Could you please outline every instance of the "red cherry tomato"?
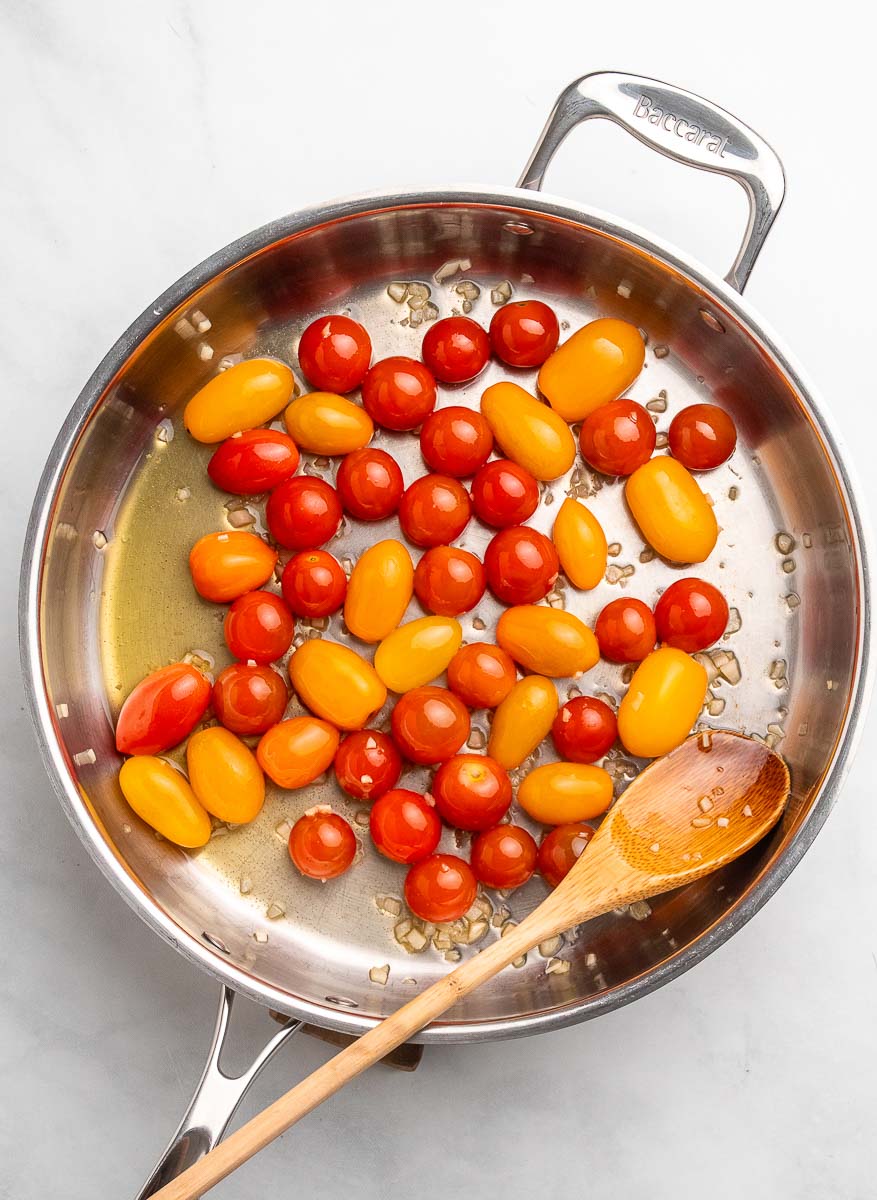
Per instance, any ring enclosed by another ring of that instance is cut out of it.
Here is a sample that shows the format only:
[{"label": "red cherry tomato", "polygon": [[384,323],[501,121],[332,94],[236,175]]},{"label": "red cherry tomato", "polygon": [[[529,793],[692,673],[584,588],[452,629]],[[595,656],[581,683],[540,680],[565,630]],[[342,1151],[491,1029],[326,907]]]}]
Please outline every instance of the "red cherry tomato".
[{"label": "red cherry tomato", "polygon": [[519,826],[504,824],[482,832],[474,839],[471,852],[471,865],[477,880],[488,887],[507,889],[519,887],[528,881],[535,870],[537,858],[537,844],[529,832]]},{"label": "red cherry tomato", "polygon": [[356,839],[349,823],[338,814],[318,808],[306,813],[296,821],[289,835],[289,853],[294,864],[303,875],[314,879],[327,880],[341,875],[351,866],[356,852]]},{"label": "red cherry tomato", "polygon": [[469,707],[475,709],[496,707],[507,696],[517,679],[516,667],[510,656],[498,646],[490,643],[472,643],[461,647],[456,653],[447,668],[448,686]]},{"label": "red cherry tomato", "polygon": [[288,701],[288,688],[279,674],[268,666],[234,663],[220,673],[213,687],[212,700],[214,712],[222,725],[239,736],[260,735],[282,720]]},{"label": "red cherry tomato", "polygon": [[603,405],[592,412],[583,423],[580,436],[581,450],[584,458],[595,470],[610,476],[629,475],[651,457],[656,445],[656,429],[649,413],[643,406],[629,399],[619,399]]},{"label": "red cherry tomato", "polygon": [[418,479],[409,486],[403,494],[399,507],[399,521],[406,538],[417,546],[428,547],[449,543],[458,537],[470,519],[471,513],[471,502],[468,494],[458,480],[445,475],[429,474]]},{"label": "red cherry tomato", "polygon": [[494,441],[492,432],[486,419],[479,413],[461,406],[453,406],[436,411],[426,419],[420,434],[421,451],[426,462],[432,470],[456,477],[471,476],[485,463],[493,448]]},{"label": "red cherry tomato", "polygon": [[151,673],[136,686],[124,702],[116,725],[116,747],[120,753],[130,755],[157,755],[182,742],[202,718],[210,702],[211,688],[206,678],[190,664],[175,663]]},{"label": "red cherry tomato", "polygon": [[423,920],[438,923],[454,921],[463,916],[474,902],[477,892],[477,882],[469,865],[457,856],[442,854],[434,854],[411,867],[406,877],[404,891],[406,903],[413,914]]},{"label": "red cherry tomato", "polygon": [[281,586],[284,598],[290,610],[296,615],[304,617],[318,617],[327,616],[337,611],[343,604],[347,588],[347,578],[341,566],[335,558],[324,550],[308,550],[299,552],[287,562],[281,578]]},{"label": "red cherry tomato", "polygon": [[394,459],[383,450],[366,447],[349,453],[341,462],[336,477],[336,484],[344,509],[356,519],[369,521],[384,519],[396,511],[404,489],[402,473]]},{"label": "red cherry tomato", "polygon": [[341,742],[335,757],[334,768],[339,785],[349,795],[360,800],[375,800],[395,786],[401,773],[402,765],[401,756],[395,744],[389,736],[378,731],[366,729],[350,733]]},{"label": "red cherry tomato", "polygon": [[557,316],[547,304],[537,300],[509,302],[498,309],[491,320],[490,329],[490,339],[493,351],[503,362],[516,367],[534,367],[543,364],[557,346],[560,330]]},{"label": "red cherry tomato", "polygon": [[423,339],[421,350],[423,360],[436,378],[447,383],[461,383],[472,379],[482,371],[490,357],[490,343],[487,333],[477,322],[467,317],[449,317],[435,322],[428,330]]},{"label": "red cherry tomato", "polygon": [[414,590],[423,607],[433,613],[446,616],[455,616],[471,610],[483,596],[486,584],[485,570],[480,560],[469,552],[449,546],[437,546],[427,551],[420,560],[414,573]]},{"label": "red cherry tomato", "polygon": [[342,516],[341,504],[337,493],[333,487],[321,479],[304,476],[299,476],[288,480],[273,491],[269,497],[266,508],[266,520],[268,528],[274,540],[284,547],[297,550],[317,548],[329,541],[337,532]]},{"label": "red cherry tomato", "polygon": [[441,822],[433,806],[422,794],[402,788],[396,788],[385,793],[375,802],[370,814],[370,832],[375,845],[381,854],[395,862],[410,864],[423,860],[435,851],[441,836]]},{"label": "red cherry tomato", "polygon": [[299,343],[298,354],[301,370],[315,389],[336,393],[347,393],[361,385],[368,369],[372,350],[369,334],[359,323],[343,315],[320,316],[306,328]]},{"label": "red cherry tomato", "polygon": [[590,697],[577,697],[565,703],[559,710],[552,725],[552,737],[559,755],[565,762],[592,763],[603,757],[613,745],[617,736],[617,720],[614,712],[604,701]]},{"label": "red cherry tomato", "polygon": [[559,559],[552,541],[542,533],[526,526],[513,526],[497,533],[488,545],[485,555],[485,565],[488,583],[497,598],[507,604],[516,605],[536,603],[550,592],[559,573]]},{"label": "red cherry tomato", "polygon": [[364,407],[375,423],[386,428],[399,431],[411,430],[421,425],[433,410],[436,402],[436,386],[434,377],[426,365],[416,360],[403,356],[395,356],[377,362],[369,371],[363,382],[362,394]]},{"label": "red cherry tomato", "polygon": [[436,686],[423,686],[411,690],[400,697],[393,710],[391,720],[393,736],[403,755],[411,761],[426,765],[436,763],[451,758],[468,738],[470,730],[470,714],[459,698],[447,689]]},{"label": "red cherry tomato", "polygon": [[535,478],[524,468],[509,460],[499,459],[485,464],[477,473],[472,483],[472,500],[476,514],[485,524],[498,528],[523,524],[535,511],[539,502],[539,487]]},{"label": "red cherry tomato", "polygon": [[676,580],[661,596],[655,610],[658,640],[690,654],[703,650],[718,641],[728,624],[729,610],[726,600],[716,587],[694,576]]},{"label": "red cherry tomato", "polygon": [[669,447],[672,455],[690,470],[700,471],[714,469],[729,459],[733,453],[736,445],[737,433],[734,421],[725,410],[710,404],[697,404],[685,408],[674,417],[669,430]]},{"label": "red cherry tomato", "polygon": [[282,599],[273,593],[259,590],[247,593],[234,601],[225,617],[224,634],[227,646],[234,657],[243,661],[251,661],[261,664],[273,663],[284,655],[291,644],[294,632],[293,616]]},{"label": "red cherry tomato", "polygon": [[487,755],[459,754],[442,763],[434,777],[431,789],[439,812],[448,824],[464,830],[484,830],[496,824],[507,812],[512,800],[512,787],[507,771]]},{"label": "red cherry tomato", "polygon": [[252,429],[233,436],[222,443],[214,453],[207,467],[208,475],[218,488],[236,495],[253,495],[271,490],[295,474],[299,461],[299,451],[292,439],[285,433],[269,429]]},{"label": "red cherry tomato", "polygon": [[555,888],[572,868],[587,846],[594,834],[594,828],[584,823],[573,823],[555,827],[543,840],[539,847],[537,858],[537,867],[550,887]]},{"label": "red cherry tomato", "polygon": [[624,663],[641,661],[654,649],[657,638],[656,623],[651,609],[641,600],[630,598],[614,600],[604,607],[597,619],[594,630],[602,657],[613,662]]}]

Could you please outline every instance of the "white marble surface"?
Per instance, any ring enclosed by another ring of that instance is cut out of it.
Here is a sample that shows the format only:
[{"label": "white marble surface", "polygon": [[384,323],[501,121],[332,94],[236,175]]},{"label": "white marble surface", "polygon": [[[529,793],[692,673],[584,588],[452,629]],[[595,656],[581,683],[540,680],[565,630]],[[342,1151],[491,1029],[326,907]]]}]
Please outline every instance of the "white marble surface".
[{"label": "white marble surface", "polygon": [[[618,66],[669,79],[715,98],[769,136],[785,158],[790,197],[748,292],[806,361],[855,451],[873,507],[877,490],[869,443],[877,434],[873,397],[863,369],[874,346],[874,270],[871,46],[851,3],[836,3],[817,27],[750,0],[717,11],[701,3],[611,5],[499,2],[455,6],[156,1],[6,2],[0,9],[3,261],[0,308],[3,438],[2,501],[2,737],[4,822],[0,846],[2,912],[0,1196],[23,1200],[133,1197],[196,1079],[212,1016],[215,986],[162,944],[122,904],[88,859],[52,798],[20,699],[14,627],[18,558],[29,501],[58,423],[103,351],[156,293],[209,251],[277,214],[326,197],[374,187],[460,180],[513,182],[559,87],[586,70]],[[874,1195],[874,1129],[877,1122],[877,899],[873,767],[861,756],[835,813],[797,873],[749,927],[698,969],[632,1008],[565,1032],[513,1043],[431,1050],[414,1077],[379,1070],[349,1088],[214,1194],[227,1200],[283,1195],[434,1198],[469,1193],[563,1200],[572,1196],[863,1200]],[[640,220],[720,267],[730,260],[744,205],[732,185],[658,161],[612,128],[576,132],[552,172],[551,188]],[[247,1111],[326,1058],[326,1047],[303,1039],[264,1075]],[[264,1018],[251,1010],[244,1040],[254,1047]]]}]

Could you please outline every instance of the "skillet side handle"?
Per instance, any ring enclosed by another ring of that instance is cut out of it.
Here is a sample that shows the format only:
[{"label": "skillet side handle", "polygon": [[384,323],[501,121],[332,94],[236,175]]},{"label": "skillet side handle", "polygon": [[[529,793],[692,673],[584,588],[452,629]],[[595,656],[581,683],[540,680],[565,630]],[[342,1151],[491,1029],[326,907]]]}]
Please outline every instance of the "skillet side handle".
[{"label": "skillet side handle", "polygon": [[602,72],[586,75],[568,86],[559,96],[517,186],[540,191],[550,161],[569,132],[581,122],[595,117],[613,121],[644,144],[678,162],[732,178],[745,190],[749,203],[749,218],[740,249],[725,280],[741,294],[785,196],[785,178],[781,160],[766,141],[727,111],[694,94],[653,79],[615,72]]}]

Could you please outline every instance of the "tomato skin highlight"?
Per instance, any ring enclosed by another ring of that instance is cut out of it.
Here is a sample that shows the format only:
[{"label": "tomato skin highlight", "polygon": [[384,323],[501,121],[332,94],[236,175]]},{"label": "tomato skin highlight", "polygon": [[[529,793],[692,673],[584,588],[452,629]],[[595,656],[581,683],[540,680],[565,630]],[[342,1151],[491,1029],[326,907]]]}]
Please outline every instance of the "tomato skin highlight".
[{"label": "tomato skin highlight", "polygon": [[400,697],[393,710],[391,720],[393,738],[404,756],[414,763],[429,765],[451,758],[468,738],[470,731],[470,719],[468,711],[459,699],[447,689],[436,686],[425,686],[412,689]]},{"label": "tomato skin highlight", "polygon": [[421,451],[425,461],[432,471],[456,477],[472,476],[486,462],[493,448],[494,440],[489,424],[480,413],[461,406],[451,406],[432,413],[424,422],[420,435]]},{"label": "tomato skin highlight", "polygon": [[642,661],[654,649],[657,638],[655,618],[650,608],[643,601],[633,598],[621,598],[611,602],[602,609],[595,624],[595,632],[602,657],[612,662],[625,663]]},{"label": "tomato skin highlight", "polygon": [[494,708],[504,700],[516,682],[517,674],[514,662],[504,650],[492,643],[470,643],[457,651],[447,668],[448,686],[471,709]]},{"label": "tomato skin highlight", "polygon": [[658,637],[662,643],[689,653],[694,653],[705,649],[719,640],[728,624],[729,612],[727,601],[715,586],[694,577],[686,577],[672,583],[660,597],[655,609],[655,615]]},{"label": "tomato skin highlight", "polygon": [[372,351],[370,338],[364,327],[357,322],[343,315],[330,315],[317,318],[303,331],[298,348],[298,357],[301,370],[313,387],[331,393],[347,393],[360,386],[367,372]]},{"label": "tomato skin highlight", "polygon": [[547,304],[537,300],[511,301],[497,309],[490,323],[489,334],[493,353],[508,365],[516,367],[528,367],[541,366],[554,351],[558,343],[560,330],[557,316]]},{"label": "tomato skin highlight", "polygon": [[523,524],[535,511],[539,502],[539,487],[535,478],[529,471],[508,459],[498,459],[485,464],[477,473],[472,483],[472,500],[476,515],[486,524],[495,528],[504,528]]},{"label": "tomato skin highlight", "polygon": [[690,470],[695,471],[711,470],[721,465],[731,457],[736,447],[737,433],[734,421],[725,410],[710,404],[695,404],[680,411],[671,422],[668,437],[671,454]]},{"label": "tomato skin highlight", "polygon": [[583,852],[594,835],[595,830],[589,825],[581,822],[556,826],[545,837],[539,847],[537,858],[537,868],[550,887],[555,888],[569,872]]},{"label": "tomato skin highlight", "polygon": [[269,497],[266,508],[266,522],[273,539],[287,549],[302,550],[321,547],[337,534],[342,517],[342,509],[338,494],[332,486],[321,479],[303,476],[299,476],[288,480],[273,491]]},{"label": "tomato skin highlight", "polygon": [[261,587],[272,576],[278,555],[263,539],[247,531],[233,530],[205,535],[194,544],[189,556],[189,565],[194,587],[204,599],[216,603],[226,603]]},{"label": "tomato skin highlight", "polygon": [[448,824],[464,830],[484,830],[498,823],[509,809],[512,799],[512,787],[508,774],[501,765],[487,755],[458,754],[441,764],[434,777],[431,789],[439,813]]},{"label": "tomato skin highlight", "polygon": [[620,740],[629,753],[637,757],[652,758],[666,754],[684,741],[696,721],[704,700],[708,681],[706,672],[701,664],[682,651],[671,647],[663,647],[652,652],[638,667],[620,704],[618,714],[618,729]]},{"label": "tomato skin highlight", "polygon": [[405,431],[417,428],[433,411],[436,401],[436,384],[432,373],[422,362],[403,356],[394,356],[378,362],[370,369],[363,382],[362,394],[364,407],[376,424],[395,431]]},{"label": "tomato skin highlight", "polygon": [[538,376],[538,386],[554,411],[569,422],[581,421],[601,406],[617,399],[639,375],[645,359],[645,346],[639,328],[625,321],[612,318],[601,318],[587,324],[570,336],[544,363]]},{"label": "tomato skin highlight", "polygon": [[553,542],[542,533],[527,526],[512,526],[496,533],[487,547],[484,563],[489,586],[498,599],[509,605],[531,604],[545,597],[552,589],[559,573],[559,559]]},{"label": "tomato skin highlight", "polygon": [[227,729],[220,726],[212,726],[195,733],[189,740],[186,751],[188,775],[191,787],[198,799],[207,811],[220,820],[236,825],[251,822],[263,808],[265,789],[263,773],[254,755],[240,739]]},{"label": "tomato skin highlight", "polygon": [[256,755],[262,769],[279,787],[287,789],[299,788],[311,783],[331,765],[339,744],[339,731],[326,721],[311,716],[301,716],[282,721],[268,730],[258,744]]},{"label": "tomato skin highlight", "polygon": [[404,894],[407,905],[413,914],[423,920],[438,923],[453,921],[464,915],[474,902],[477,892],[477,882],[469,865],[457,856],[445,854],[434,854],[413,865],[406,876]]},{"label": "tomato skin highlight", "polygon": [[592,763],[603,757],[615,743],[617,736],[617,720],[615,714],[607,704],[596,698],[583,696],[570,699],[559,710],[552,725],[551,734],[560,758],[568,762]]},{"label": "tomato skin highlight", "polygon": [[591,467],[607,476],[627,476],[650,459],[656,444],[656,428],[648,412],[642,405],[628,399],[619,399],[604,405],[592,412],[583,423],[580,436],[581,453]]},{"label": "tomato skin highlight", "polygon": [[190,664],[175,663],[153,672],[137,684],[123,704],[117,721],[115,738],[117,751],[126,755],[157,755],[182,742],[202,719],[210,702],[211,686],[208,680]]},{"label": "tomato skin highlight", "polygon": [[382,855],[394,862],[412,864],[424,859],[434,852],[440,840],[442,828],[440,820],[434,808],[423,795],[408,789],[398,788],[385,792],[373,805],[370,815],[370,833],[375,846]]},{"label": "tomato skin highlight", "polygon": [[433,613],[446,616],[456,616],[475,607],[482,597],[486,586],[486,576],[483,564],[477,557],[467,551],[448,546],[437,546],[428,550],[420,560],[414,574],[414,591],[424,608]]},{"label": "tomato skin highlight", "polygon": [[253,429],[231,437],[222,442],[212,456],[207,468],[208,474],[215,486],[234,495],[255,495],[270,491],[295,474],[300,458],[297,446],[287,434],[272,429]]},{"label": "tomato skin highlight", "polygon": [[402,771],[402,760],[398,748],[389,736],[376,730],[366,729],[349,733],[341,742],[335,757],[334,768],[339,786],[349,795],[359,800],[370,801],[376,800],[396,785]]},{"label": "tomato skin highlight", "polygon": [[345,511],[358,520],[371,521],[385,519],[397,510],[404,488],[402,473],[394,459],[383,450],[369,447],[354,451],[345,456],[337,471],[336,485]]},{"label": "tomato skin highlight", "polygon": [[253,429],[272,419],[286,406],[292,396],[295,384],[292,372],[286,364],[273,359],[255,358],[242,361],[210,379],[186,404],[183,416],[186,429],[197,441],[210,444],[222,442],[235,434]]},{"label": "tomato skin highlight", "polygon": [[374,428],[371,417],[359,406],[341,395],[329,392],[313,392],[294,399],[284,412],[284,421],[289,434],[302,449],[315,454],[330,456],[344,455],[366,446],[373,436]]},{"label": "tomato skin highlight", "polygon": [[349,647],[323,639],[305,641],[289,659],[290,680],[302,703],[318,716],[343,729],[359,729],[384,705],[388,692],[373,666]]},{"label": "tomato skin highlight", "polygon": [[369,643],[379,642],[391,635],[402,620],[413,594],[414,568],[409,551],[402,543],[394,539],[387,539],[368,547],[354,566],[348,586],[344,610],[345,623],[353,635]]},{"label": "tomato skin highlight", "polygon": [[127,803],[138,816],[169,841],[188,849],[200,848],[209,841],[212,831],[210,817],[195,795],[184,775],[163,759],[148,755],[126,759],[119,772],[119,783]]},{"label": "tomato skin highlight", "polygon": [[433,323],[424,336],[421,348],[423,361],[435,377],[445,383],[461,383],[473,379],[484,369],[490,356],[490,344],[487,332],[475,321],[465,316],[444,318]]},{"label": "tomato skin highlight", "polygon": [[471,503],[469,495],[457,479],[445,475],[429,474],[414,481],[404,492],[398,508],[399,521],[406,538],[416,546],[427,548],[452,542],[460,535],[471,517]]},{"label": "tomato skin highlight", "polygon": [[352,864],[356,853],[356,839],[350,824],[338,814],[317,809],[305,814],[297,820],[290,833],[288,844],[290,858],[301,874],[307,877],[323,881],[338,877],[347,871]]},{"label": "tomato skin highlight", "polygon": [[518,788],[517,799],[520,806],[534,819],[544,824],[561,825],[594,818],[607,810],[613,799],[613,781],[604,769],[588,764],[559,762],[545,764],[529,772]]},{"label": "tomato skin highlight", "polygon": [[536,843],[530,833],[521,827],[510,824],[503,824],[479,833],[473,842],[471,852],[471,865],[477,881],[490,888],[512,889],[521,886],[531,878],[535,870],[538,852]]},{"label": "tomato skin highlight", "polygon": [[224,669],[217,678],[212,690],[212,701],[214,712],[223,726],[239,736],[260,735],[282,720],[289,698],[287,685],[278,673],[268,666],[250,665],[235,663]]},{"label": "tomato skin highlight", "polygon": [[347,578],[339,562],[325,550],[300,551],[286,563],[281,579],[281,587],[284,599],[292,613],[301,617],[318,617],[327,616],[337,611],[343,605],[347,589]]},{"label": "tomato skin highlight", "polygon": [[224,622],[224,634],[227,646],[234,657],[243,661],[251,660],[259,664],[268,664],[281,658],[290,647],[294,633],[294,621],[291,613],[281,598],[268,591],[253,591],[237,598],[230,607]]}]

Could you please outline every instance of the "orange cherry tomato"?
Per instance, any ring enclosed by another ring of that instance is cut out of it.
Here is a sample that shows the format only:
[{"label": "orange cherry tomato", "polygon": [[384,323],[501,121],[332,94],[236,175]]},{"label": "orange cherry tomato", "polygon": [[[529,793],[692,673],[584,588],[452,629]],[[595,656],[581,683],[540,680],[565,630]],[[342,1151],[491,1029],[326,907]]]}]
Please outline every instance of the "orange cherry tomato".
[{"label": "orange cherry tomato", "polygon": [[421,451],[428,466],[434,471],[456,477],[471,476],[485,463],[493,448],[493,435],[485,418],[479,413],[461,406],[451,406],[432,413],[424,422],[420,435]]},{"label": "orange cherry tomato", "polygon": [[281,598],[267,591],[253,591],[238,597],[231,606],[224,622],[224,636],[230,652],[237,659],[264,664],[274,662],[283,656],[291,645],[294,632],[294,621],[291,613]]},{"label": "orange cherry tomato", "polygon": [[292,439],[282,432],[270,429],[253,429],[232,436],[220,445],[211,458],[207,468],[208,474],[214,484],[223,491],[238,495],[254,495],[269,491],[294,475],[299,463],[299,451]]},{"label": "orange cherry tomato", "polygon": [[212,726],[195,733],[189,740],[186,750],[187,768],[192,789],[204,808],[219,820],[237,825],[251,822],[263,808],[265,789],[263,773],[253,753],[236,735],[221,726]]},{"label": "orange cherry tomato", "polygon": [[469,865],[457,856],[442,854],[433,854],[412,866],[407,874],[404,887],[405,900],[411,912],[422,920],[438,923],[454,921],[464,915],[472,905],[477,893],[477,882]]},{"label": "orange cherry tomato", "polygon": [[677,563],[699,563],[707,558],[715,546],[718,536],[718,526],[713,510],[693,476],[674,458],[658,456],[640,467],[629,477],[625,486],[625,495],[634,518],[644,538],[662,557]]},{"label": "orange cherry tomato", "polygon": [[509,380],[490,385],[481,398],[481,411],[490,425],[496,440],[505,455],[538,479],[548,481],[558,478],[571,468],[576,456],[575,441],[566,420],[521,387]]},{"label": "orange cherry tomato", "polygon": [[290,833],[288,845],[291,860],[303,876],[324,881],[337,877],[346,872],[352,864],[356,853],[356,839],[350,824],[338,814],[331,812],[327,806],[319,806],[298,818]]},{"label": "orange cherry tomato", "polygon": [[403,476],[395,460],[383,450],[369,447],[354,451],[346,456],[338,468],[336,484],[344,509],[356,519],[370,521],[384,519],[396,511],[404,489]]},{"label": "orange cherry tomato", "polygon": [[457,752],[469,736],[470,720],[468,711],[456,695],[444,688],[436,686],[425,686],[412,689],[400,697],[392,713],[391,722],[393,736],[403,755],[413,762],[428,765],[449,759]]},{"label": "orange cherry tomato", "polygon": [[591,413],[583,423],[580,436],[580,444],[583,456],[591,467],[608,476],[628,475],[650,459],[656,444],[656,429],[649,413],[643,406],[629,399],[619,399],[603,405]]},{"label": "orange cherry tomato", "polygon": [[559,825],[594,818],[607,810],[613,799],[613,780],[604,769],[590,764],[558,762],[543,765],[532,770],[519,785],[517,795],[518,803],[533,819],[545,824]]},{"label": "orange cherry tomato", "polygon": [[349,581],[344,610],[345,623],[354,636],[370,643],[378,642],[391,635],[403,618],[413,593],[414,568],[409,551],[402,543],[394,539],[386,539],[368,547],[356,562]]},{"label": "orange cherry tomato", "polygon": [[408,789],[396,788],[385,793],[375,802],[370,814],[370,834],[379,852],[392,861],[409,864],[420,861],[434,852],[441,837],[442,826],[433,804],[429,798]]},{"label": "orange cherry tomato", "polygon": [[299,716],[282,721],[264,733],[257,747],[257,759],[264,772],[280,787],[290,789],[303,787],[317,779],[332,764],[339,742],[339,731],[326,721],[310,716]]},{"label": "orange cherry tomato", "polygon": [[515,367],[528,367],[541,366],[556,348],[559,337],[559,324],[556,314],[547,304],[537,300],[526,300],[507,303],[498,309],[492,318],[489,332],[493,351],[503,362]]},{"label": "orange cherry tomato", "polygon": [[356,799],[369,801],[375,800],[395,786],[401,773],[402,765],[401,756],[395,744],[388,735],[372,729],[366,729],[348,734],[341,742],[335,757],[334,767],[339,786],[349,795]]},{"label": "orange cherry tomato", "polygon": [[339,562],[325,550],[299,551],[285,566],[281,580],[283,596],[289,608],[295,615],[309,618],[327,616],[337,611],[343,604],[347,590],[347,578]]},{"label": "orange cherry tomato", "polygon": [[669,430],[669,448],[674,457],[690,470],[699,471],[714,469],[730,458],[736,446],[737,433],[733,418],[724,410],[712,404],[695,404],[682,410],[674,417]]},{"label": "orange cherry tomato", "polygon": [[335,488],[321,479],[303,476],[298,476],[286,481],[271,493],[266,506],[266,522],[273,539],[286,548],[299,550],[319,548],[335,536],[342,518],[341,502]]},{"label": "orange cherry tomato", "polygon": [[368,369],[372,350],[369,335],[360,323],[342,315],[331,315],[317,318],[303,332],[298,349],[299,364],[304,375],[314,387],[328,392],[347,393],[360,386]]},{"label": "orange cherry tomato", "polygon": [[717,641],[725,631],[730,616],[727,601],[716,587],[700,579],[691,577],[674,581],[661,596],[655,609],[655,618],[659,641],[689,653],[703,650]]},{"label": "orange cherry tomato", "polygon": [[555,888],[571,870],[594,835],[595,830],[589,825],[581,822],[557,826],[548,833],[539,847],[536,866],[550,887]]},{"label": "orange cherry tomato", "polygon": [[323,639],[313,639],[304,642],[289,659],[289,673],[293,687],[301,700],[312,712],[343,729],[359,729],[385,704],[387,689],[372,665],[349,647]]},{"label": "orange cherry tomato", "polygon": [[521,886],[528,881],[534,872],[538,853],[536,842],[528,831],[519,826],[503,824],[479,833],[472,843],[471,865],[477,880],[489,888],[511,889]]},{"label": "orange cherry tomato", "polygon": [[120,753],[128,755],[157,755],[182,742],[202,719],[210,701],[211,686],[207,679],[190,664],[175,663],[151,673],[136,686],[123,704],[116,726],[116,747]]},{"label": "orange cherry tomato", "polygon": [[245,360],[214,376],[190,399],[184,410],[184,423],[191,436],[202,443],[216,443],[264,424],[281,412],[292,396],[295,384],[292,372],[286,364],[265,357]]},{"label": "orange cherry tomato", "polygon": [[498,459],[487,463],[477,472],[472,485],[472,500],[476,515],[486,524],[496,528],[521,525],[535,512],[539,502],[539,485],[531,473],[516,463],[506,459]]},{"label": "orange cherry tomato", "polygon": [[655,647],[657,633],[654,615],[649,607],[640,600],[632,598],[619,598],[606,605],[599,614],[595,626],[595,633],[602,657],[612,662],[625,663],[642,661]]},{"label": "orange cherry tomato", "polygon": [[460,647],[447,667],[448,686],[471,709],[494,708],[503,701],[515,684],[517,674],[514,662],[506,652],[496,645],[488,643],[473,643]]},{"label": "orange cherry tomato", "polygon": [[433,779],[431,790],[439,813],[448,824],[464,830],[484,830],[496,824],[507,812],[512,800],[512,785],[506,770],[488,755],[458,754],[441,764]]},{"label": "orange cherry tomato", "polygon": [[420,426],[433,410],[436,402],[436,381],[427,366],[416,360],[403,356],[395,356],[377,362],[367,374],[363,383],[363,405],[374,421],[385,428],[400,431],[410,430]]},{"label": "orange cherry tomato", "polygon": [[528,675],[517,682],[497,708],[491,726],[487,750],[488,754],[508,770],[519,767],[548,733],[558,709],[558,698],[554,683],[537,675]]},{"label": "orange cherry tomato", "polygon": [[461,383],[472,379],[481,372],[486,365],[490,355],[490,343],[486,331],[475,321],[467,317],[451,317],[436,321],[431,325],[423,339],[421,351],[424,362],[436,378],[446,383]]},{"label": "orange cherry tomato", "polygon": [[448,616],[455,616],[473,609],[483,596],[486,584],[485,570],[480,560],[470,552],[449,546],[437,546],[427,551],[420,560],[414,574],[414,591],[424,608],[433,613]]},{"label": "orange cherry tomato", "polygon": [[217,678],[213,688],[212,701],[214,712],[223,726],[241,736],[260,735],[282,720],[289,698],[287,685],[276,671],[267,666],[235,663],[223,670]]},{"label": "orange cherry tomato", "polygon": [[416,619],[400,626],[381,642],[375,654],[375,669],[388,688],[397,693],[403,693],[430,682],[444,671],[460,646],[462,639],[462,629],[457,619],[440,616],[430,616]]},{"label": "orange cherry tomato", "polygon": [[163,759],[148,755],[126,759],[119,772],[119,784],[127,803],[139,817],[169,841],[185,848],[196,848],[205,845],[210,839],[212,827],[209,815],[197,798],[184,775]]},{"label": "orange cherry tomato", "polygon": [[546,360],[539,372],[538,385],[554,411],[569,422],[580,421],[601,406],[618,398],[638,376],[644,364],[645,346],[639,328],[627,322],[612,318],[602,318],[586,325],[577,331]]},{"label": "orange cherry tomato", "polygon": [[577,587],[584,590],[594,589],[605,576],[608,553],[607,539],[600,523],[594,515],[584,504],[573,498],[567,498],[562,502],[553,527],[552,536],[562,568],[569,579]]},{"label": "orange cherry tomato", "polygon": [[512,526],[496,533],[487,547],[484,565],[489,586],[499,600],[512,605],[533,603],[545,597],[552,589],[559,573],[559,559],[552,541],[542,533],[527,526]]},{"label": "orange cherry tomato", "polygon": [[399,522],[405,535],[415,546],[426,547],[448,544],[457,538],[466,526],[471,516],[471,503],[469,495],[457,479],[445,475],[429,474],[414,481],[404,492],[399,505]]},{"label": "orange cherry tomato", "polygon": [[217,603],[226,603],[261,587],[272,576],[277,559],[277,553],[260,537],[245,531],[234,530],[205,535],[196,542],[189,555],[189,566],[195,588],[204,599]]},{"label": "orange cherry tomato", "polygon": [[618,710],[618,731],[621,742],[632,756],[647,758],[658,757],[667,753],[685,740],[696,720],[703,704],[708,682],[706,670],[699,662],[682,651],[671,647],[663,647],[654,651],[637,667]]},{"label": "orange cherry tomato", "polygon": [[289,434],[302,449],[315,454],[328,456],[343,455],[365,446],[373,436],[374,428],[371,418],[362,408],[345,397],[334,393],[321,391],[306,394],[294,400],[285,410],[284,421]]},{"label": "orange cherry tomato", "polygon": [[553,677],[575,677],[595,666],[599,659],[598,643],[592,631],[575,614],[545,606],[523,605],[507,609],[498,620],[496,634],[498,643],[514,660],[527,670]]},{"label": "orange cherry tomato", "polygon": [[556,749],[563,760],[573,762],[592,763],[603,757],[613,745],[617,737],[617,720],[614,712],[606,703],[596,698],[581,696],[567,701],[559,710],[553,722],[551,732]]}]

